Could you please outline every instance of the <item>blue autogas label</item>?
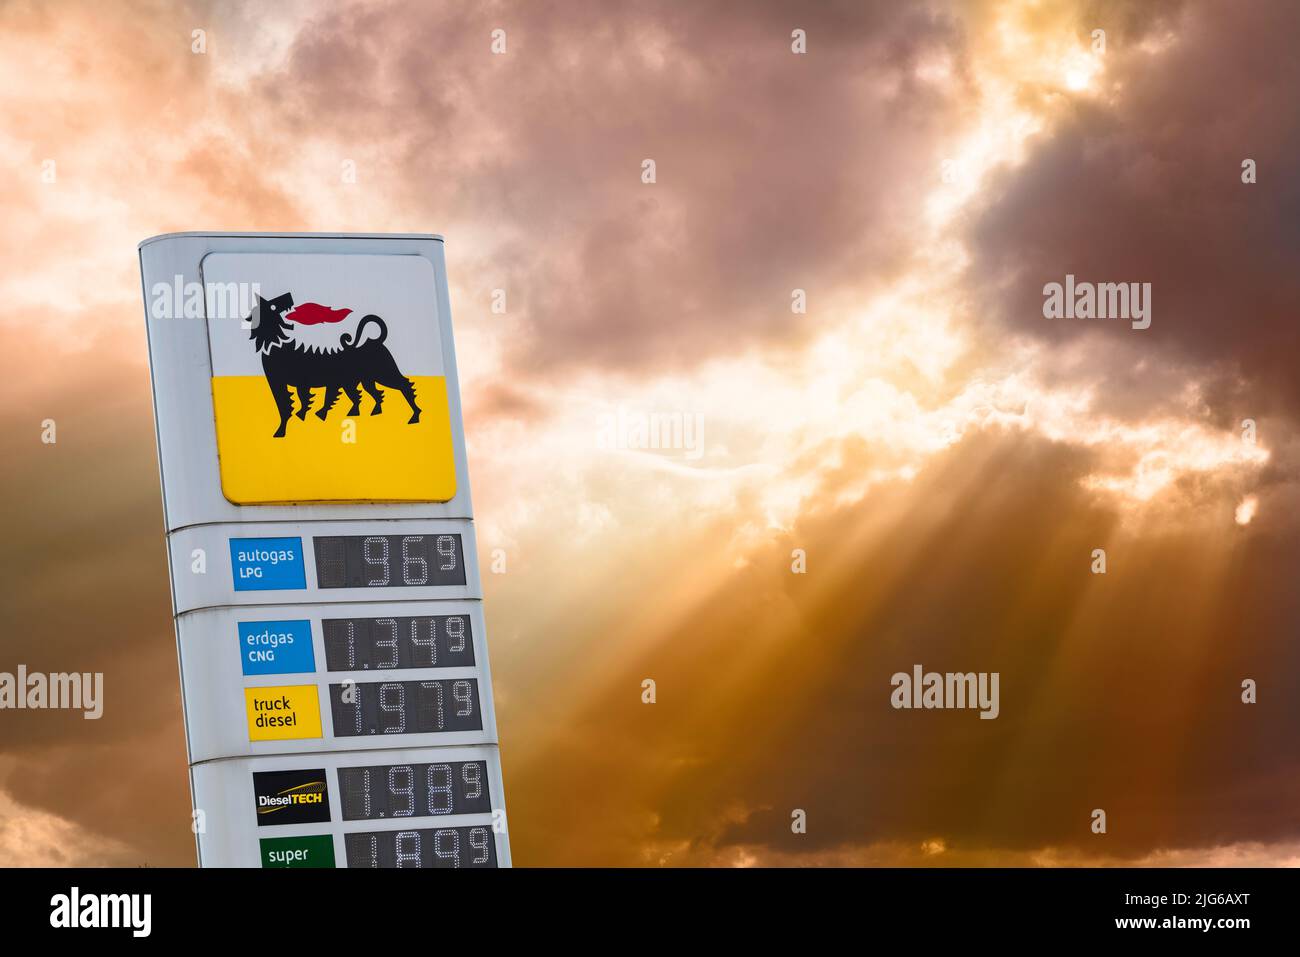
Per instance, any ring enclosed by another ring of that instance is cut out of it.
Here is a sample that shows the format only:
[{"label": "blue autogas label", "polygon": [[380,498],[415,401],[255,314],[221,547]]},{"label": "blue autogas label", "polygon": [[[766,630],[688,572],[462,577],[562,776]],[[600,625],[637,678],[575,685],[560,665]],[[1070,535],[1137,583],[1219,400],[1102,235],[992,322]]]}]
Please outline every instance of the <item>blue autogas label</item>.
[{"label": "blue autogas label", "polygon": [[306,589],[302,541],[299,537],[281,538],[233,538],[229,540],[234,589],[238,591]]},{"label": "blue autogas label", "polygon": [[238,622],[239,649],[243,675],[254,675],[315,672],[315,666],[310,623],[306,620]]}]

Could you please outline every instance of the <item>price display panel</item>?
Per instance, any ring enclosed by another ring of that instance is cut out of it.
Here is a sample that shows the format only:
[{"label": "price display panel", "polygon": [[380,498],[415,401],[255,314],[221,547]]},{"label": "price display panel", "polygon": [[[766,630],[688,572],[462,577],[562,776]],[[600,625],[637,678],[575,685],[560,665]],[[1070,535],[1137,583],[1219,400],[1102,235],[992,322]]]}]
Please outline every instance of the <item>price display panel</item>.
[{"label": "price display panel", "polygon": [[464,585],[466,581],[462,541],[459,534],[413,535],[323,536],[314,538],[318,586],[323,589],[342,588],[382,588],[439,585]]},{"label": "price display panel", "polygon": [[189,760],[200,865],[259,867],[508,867],[510,855],[442,240],[435,236],[382,236],[186,233],[152,238],[139,245]]},{"label": "price display panel", "polygon": [[[173,567],[185,566],[173,585],[178,613],[210,607],[299,602],[353,602],[482,599],[473,522],[466,520],[393,520],[369,521],[339,520],[327,529],[338,534],[319,534],[322,524],[300,522],[189,526],[170,535],[169,546]],[[196,554],[203,556],[206,569],[201,575],[189,571]]]},{"label": "price display panel", "polygon": [[401,670],[414,668],[471,667],[475,664],[471,621],[468,615],[426,615],[420,616],[329,618],[322,620],[327,668],[331,671],[380,670]]},{"label": "price display panel", "polygon": [[497,738],[482,603],[474,600],[315,603],[199,609],[177,617],[191,759],[202,761],[242,755],[425,746],[440,747],[494,742]]},{"label": "price display panel", "polygon": [[345,841],[348,868],[408,867],[415,868],[496,868],[495,845],[490,827],[465,827],[424,828],[415,830],[360,832],[347,834]]},{"label": "price display panel", "polygon": [[477,679],[426,679],[413,681],[360,682],[330,685],[330,694],[334,734],[338,737],[373,735],[433,734],[442,732],[473,731],[482,729],[482,712]]},{"label": "price display panel", "polygon": [[[464,747],[387,749],[382,752],[280,755],[202,762],[193,771],[194,785],[207,812],[208,838],[218,829],[222,836],[205,844],[205,865],[233,867],[509,867],[510,851],[502,803],[500,769],[494,744]],[[418,844],[407,835],[411,831],[422,832]],[[456,839],[437,832],[458,831]]]},{"label": "price display panel", "polygon": [[342,768],[338,770],[343,820],[370,820],[400,818],[435,817],[460,814],[491,813],[491,799],[486,762],[479,761],[376,765]]}]

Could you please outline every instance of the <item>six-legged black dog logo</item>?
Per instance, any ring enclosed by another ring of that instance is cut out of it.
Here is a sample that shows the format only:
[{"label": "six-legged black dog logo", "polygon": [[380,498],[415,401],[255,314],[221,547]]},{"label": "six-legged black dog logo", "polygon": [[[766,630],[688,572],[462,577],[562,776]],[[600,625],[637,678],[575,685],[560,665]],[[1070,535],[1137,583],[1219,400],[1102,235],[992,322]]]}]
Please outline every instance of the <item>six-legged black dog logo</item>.
[{"label": "six-legged black dog logo", "polygon": [[[250,318],[252,329],[250,336],[262,357],[262,366],[280,416],[276,437],[284,437],[288,420],[294,412],[290,389],[296,392],[299,405],[297,415],[304,422],[311,405],[313,388],[325,389],[324,405],[315,413],[323,422],[342,391],[352,402],[348,416],[360,415],[360,389],[364,388],[374,401],[371,416],[382,413],[383,393],[380,386],[397,390],[404,396],[412,412],[408,424],[418,423],[421,410],[416,404],[414,383],[402,374],[385,344],[387,328],[381,317],[366,315],[355,329],[355,336],[344,333],[335,349],[312,349],[295,340],[285,316],[295,307],[292,295],[287,293],[270,300],[258,296],[257,312]],[[378,338],[365,339],[365,335],[370,325],[378,326]]]}]

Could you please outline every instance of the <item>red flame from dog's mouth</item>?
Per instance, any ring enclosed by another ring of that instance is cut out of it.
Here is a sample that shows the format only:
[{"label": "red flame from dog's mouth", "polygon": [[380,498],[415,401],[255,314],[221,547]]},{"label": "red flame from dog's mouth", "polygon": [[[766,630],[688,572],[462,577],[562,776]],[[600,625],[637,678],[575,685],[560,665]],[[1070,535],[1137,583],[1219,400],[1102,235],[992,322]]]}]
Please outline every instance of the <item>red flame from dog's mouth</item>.
[{"label": "red flame from dog's mouth", "polygon": [[286,319],[296,324],[309,325],[340,322],[351,313],[352,309],[332,309],[316,303],[307,302],[298,305],[285,315]]}]

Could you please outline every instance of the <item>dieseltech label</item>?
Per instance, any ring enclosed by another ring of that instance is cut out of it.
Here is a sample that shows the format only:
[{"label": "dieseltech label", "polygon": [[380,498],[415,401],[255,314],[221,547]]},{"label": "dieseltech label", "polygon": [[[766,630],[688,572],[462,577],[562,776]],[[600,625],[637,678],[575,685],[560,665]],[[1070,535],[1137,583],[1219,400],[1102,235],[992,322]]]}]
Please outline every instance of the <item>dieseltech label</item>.
[{"label": "dieseltech label", "polygon": [[286,771],[254,772],[252,776],[258,826],[328,822],[331,818],[328,790],[324,768]]}]

